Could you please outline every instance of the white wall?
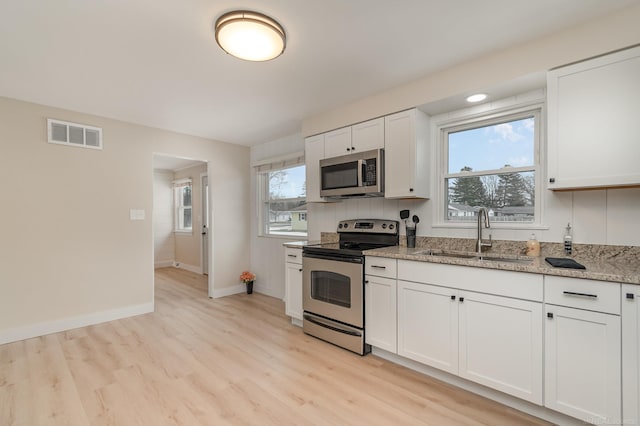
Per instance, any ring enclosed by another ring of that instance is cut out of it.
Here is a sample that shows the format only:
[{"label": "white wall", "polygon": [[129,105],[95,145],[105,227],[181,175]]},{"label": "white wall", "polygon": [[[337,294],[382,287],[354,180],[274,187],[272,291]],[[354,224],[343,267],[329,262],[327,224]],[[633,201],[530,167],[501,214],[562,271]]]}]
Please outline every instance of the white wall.
[{"label": "white wall", "polygon": [[154,170],[153,213],[154,264],[155,267],[163,267],[172,265],[175,259],[175,242],[173,230],[174,226],[174,205],[172,184],[173,178],[173,171],[167,170]]},{"label": "white wall", "polygon": [[[81,325],[147,311],[153,308],[154,276],[152,217],[153,211],[153,153],[209,161],[212,208],[212,251],[214,260],[211,270],[215,296],[243,290],[238,279],[239,273],[251,265],[246,248],[250,245],[249,224],[249,148],[185,135],[90,115],[0,97],[0,179],[5,183],[0,221],[3,225],[0,248],[0,343],[58,330],[64,327]],[[47,143],[46,121],[47,117],[103,127],[104,150],[75,148]],[[147,214],[144,221],[129,220],[129,209],[142,209]]]},{"label": "white wall", "polygon": [[[284,285],[285,276],[284,265],[284,250],[283,243],[290,241],[298,241],[302,238],[292,239],[286,239],[275,237],[259,237],[259,221],[257,205],[256,180],[256,172],[252,167],[250,171],[251,179],[252,206],[251,231],[252,236],[251,249],[251,270],[257,275],[254,290],[277,298],[283,298],[285,290]],[[300,134],[295,134],[284,138],[262,144],[251,148],[251,163],[253,164],[259,161],[304,151],[304,140]]]}]

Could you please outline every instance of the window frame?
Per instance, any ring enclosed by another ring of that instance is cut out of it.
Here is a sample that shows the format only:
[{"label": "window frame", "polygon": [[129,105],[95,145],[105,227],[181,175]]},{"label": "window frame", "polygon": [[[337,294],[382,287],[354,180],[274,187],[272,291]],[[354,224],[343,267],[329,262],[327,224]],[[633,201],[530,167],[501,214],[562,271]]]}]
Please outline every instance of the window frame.
[{"label": "window frame", "polygon": [[[544,152],[545,116],[545,106],[543,97],[527,102],[517,103],[517,97],[502,102],[502,108],[485,109],[476,113],[478,107],[436,117],[433,121],[433,137],[436,142],[435,152],[437,173],[437,185],[434,228],[474,228],[478,225],[473,221],[462,221],[450,220],[448,214],[447,180],[460,177],[465,177],[497,175],[508,173],[533,172],[535,177],[534,212],[534,219],[530,222],[492,222],[491,227],[499,229],[532,230],[543,230],[549,228],[544,225],[543,210],[544,199],[543,194],[543,177],[545,173],[544,160],[545,156]],[[466,172],[448,173],[449,164],[448,135],[450,133],[519,120],[533,116],[535,121],[534,134],[534,164],[530,166],[499,169]]]},{"label": "window frame", "polygon": [[[269,173],[276,171],[294,168],[302,166],[306,166],[304,159],[304,154],[297,153],[295,157],[289,157],[282,159],[267,161],[254,165],[256,173],[256,197],[258,229],[258,236],[267,238],[286,239],[290,240],[295,239],[306,239],[308,236],[308,229],[304,234],[301,232],[281,233],[269,233],[269,221],[268,219],[269,209],[265,207],[269,200]],[[306,188],[306,169],[304,176]]]},{"label": "window frame", "polygon": [[[191,179],[181,179],[183,180],[174,181],[174,233],[193,234],[193,222],[194,218],[193,213],[193,183]],[[187,209],[191,211],[191,228],[186,228],[181,226],[181,218],[184,218],[184,211]],[[191,206],[184,206],[184,196],[182,189],[188,186],[191,190]]]}]

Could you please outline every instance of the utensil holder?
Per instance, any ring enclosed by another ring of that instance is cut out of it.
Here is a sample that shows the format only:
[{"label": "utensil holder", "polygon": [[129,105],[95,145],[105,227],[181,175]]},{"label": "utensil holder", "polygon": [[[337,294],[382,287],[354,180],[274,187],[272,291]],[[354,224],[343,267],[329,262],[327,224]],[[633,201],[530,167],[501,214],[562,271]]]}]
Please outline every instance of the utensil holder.
[{"label": "utensil holder", "polygon": [[416,238],[416,229],[415,227],[411,228],[407,227],[406,229],[407,239],[407,247],[410,248],[415,248]]}]

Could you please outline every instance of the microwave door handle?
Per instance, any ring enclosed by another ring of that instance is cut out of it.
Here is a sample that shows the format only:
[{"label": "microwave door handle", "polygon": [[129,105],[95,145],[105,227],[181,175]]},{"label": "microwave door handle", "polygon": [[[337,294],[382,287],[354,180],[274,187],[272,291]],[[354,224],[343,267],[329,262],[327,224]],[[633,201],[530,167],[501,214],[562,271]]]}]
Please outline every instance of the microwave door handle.
[{"label": "microwave door handle", "polygon": [[365,167],[366,165],[365,160],[361,159],[359,160],[358,161],[358,187],[363,187],[364,175],[366,171]]}]

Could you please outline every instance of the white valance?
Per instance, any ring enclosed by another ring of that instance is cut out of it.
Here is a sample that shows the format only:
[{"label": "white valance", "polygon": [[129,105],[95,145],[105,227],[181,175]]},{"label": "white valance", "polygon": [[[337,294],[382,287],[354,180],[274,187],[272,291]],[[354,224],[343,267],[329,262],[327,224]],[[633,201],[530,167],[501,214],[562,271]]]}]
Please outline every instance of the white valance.
[{"label": "white valance", "polygon": [[294,153],[283,156],[262,160],[259,161],[253,164],[253,166],[256,170],[257,173],[283,169],[303,165],[305,161],[304,151],[300,151],[295,153]]},{"label": "white valance", "polygon": [[192,184],[192,179],[190,178],[185,178],[181,179],[175,180],[173,182],[173,186],[177,188],[182,187],[191,186]]}]

